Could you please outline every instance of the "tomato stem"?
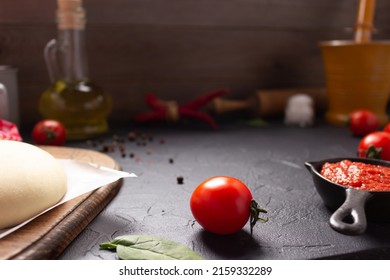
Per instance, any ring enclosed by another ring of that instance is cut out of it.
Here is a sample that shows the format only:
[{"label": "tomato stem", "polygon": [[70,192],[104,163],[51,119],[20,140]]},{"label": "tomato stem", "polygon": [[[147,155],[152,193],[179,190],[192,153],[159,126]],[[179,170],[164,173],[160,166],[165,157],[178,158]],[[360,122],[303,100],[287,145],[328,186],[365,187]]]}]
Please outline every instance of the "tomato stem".
[{"label": "tomato stem", "polygon": [[47,139],[54,140],[56,136],[54,130],[52,129],[45,129],[44,131],[46,135]]},{"label": "tomato stem", "polygon": [[260,218],[259,215],[261,213],[267,213],[267,211],[266,210],[261,208],[258,203],[254,200],[252,200],[250,204],[250,229],[251,237],[253,233],[253,229],[257,222],[259,221],[263,223],[268,221],[268,218]]},{"label": "tomato stem", "polygon": [[377,148],[373,145],[370,145],[368,149],[369,150],[360,151],[363,152],[366,157],[366,158],[377,159],[381,159],[380,155],[382,151],[382,149],[381,147]]}]

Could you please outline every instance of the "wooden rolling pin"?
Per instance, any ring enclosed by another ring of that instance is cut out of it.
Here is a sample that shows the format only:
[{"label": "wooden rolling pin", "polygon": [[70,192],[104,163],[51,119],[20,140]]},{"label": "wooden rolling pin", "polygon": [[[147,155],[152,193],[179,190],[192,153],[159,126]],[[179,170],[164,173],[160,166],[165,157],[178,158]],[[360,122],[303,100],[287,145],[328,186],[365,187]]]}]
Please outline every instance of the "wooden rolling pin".
[{"label": "wooden rolling pin", "polygon": [[288,98],[296,94],[304,93],[312,97],[314,102],[315,109],[316,113],[325,111],[327,104],[326,88],[297,88],[289,89],[277,89],[259,90],[248,98],[243,100],[238,100],[226,99],[219,97],[212,100],[208,105],[208,109],[215,114],[223,114],[231,112],[241,111],[249,113],[251,116],[262,117],[273,117],[285,114],[284,113]]}]

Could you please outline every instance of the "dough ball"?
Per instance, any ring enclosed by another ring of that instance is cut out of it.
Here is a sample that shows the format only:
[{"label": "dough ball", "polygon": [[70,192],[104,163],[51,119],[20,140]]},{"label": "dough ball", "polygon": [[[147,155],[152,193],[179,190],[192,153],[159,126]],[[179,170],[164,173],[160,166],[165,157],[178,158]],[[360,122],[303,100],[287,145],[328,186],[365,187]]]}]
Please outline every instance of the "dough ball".
[{"label": "dough ball", "polygon": [[67,190],[67,183],[65,171],[60,163],[51,155],[47,152],[35,146],[23,142],[4,140],[0,140],[0,229],[14,226],[32,217],[57,203],[63,197]]}]

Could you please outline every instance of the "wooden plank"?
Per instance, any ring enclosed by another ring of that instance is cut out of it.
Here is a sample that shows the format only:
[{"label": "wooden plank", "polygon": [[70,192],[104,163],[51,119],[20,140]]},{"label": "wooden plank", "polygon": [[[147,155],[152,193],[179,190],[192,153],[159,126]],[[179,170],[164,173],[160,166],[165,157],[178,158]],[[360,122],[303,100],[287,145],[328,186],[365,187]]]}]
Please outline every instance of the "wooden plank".
[{"label": "wooden plank", "polygon": [[[191,99],[205,91],[220,87],[231,87],[231,97],[244,98],[258,89],[304,86],[323,86],[324,80],[322,61],[318,45],[319,41],[337,39],[352,39],[352,30],[346,32],[345,28],[353,25],[357,1],[347,0],[338,1],[284,0],[271,1],[235,0],[214,0],[166,1],[113,0],[109,2],[101,0],[85,0],[88,14],[87,37],[88,58],[91,77],[112,95],[114,102],[113,119],[128,120],[143,107],[143,93],[154,90],[161,98],[182,101]],[[24,0],[18,1],[0,0],[0,59],[3,64],[9,64],[18,68],[20,110],[22,123],[33,122],[40,117],[37,107],[40,94],[47,88],[49,81],[42,53],[46,43],[56,35],[54,15],[55,1],[49,0],[30,1]],[[390,38],[390,17],[383,12],[390,8],[390,1],[378,1],[375,24],[379,32],[373,35],[376,40]]]},{"label": "wooden plank", "polygon": [[[321,85],[323,81],[321,58],[317,43],[321,37],[330,34],[313,32],[280,32],[276,38],[270,30],[233,30],[221,28],[205,28],[135,27],[131,28],[110,26],[88,29],[88,54],[91,77],[112,95],[114,104],[113,119],[128,120],[141,109],[145,110],[143,95],[149,91],[154,91],[164,99],[172,99],[184,102],[206,91],[221,87],[230,87],[232,97],[245,97],[259,88]],[[27,26],[17,28],[0,28],[1,33],[6,35],[13,44],[6,46],[3,62],[15,65],[19,68],[20,93],[22,120],[32,122],[38,119],[39,115],[37,107],[40,95],[48,87],[49,82],[42,55],[43,46],[50,37],[54,29],[44,27],[31,30]],[[23,51],[26,47],[30,50],[30,55]],[[289,47],[293,45],[298,47],[293,50]]]},{"label": "wooden plank", "polygon": [[[113,183],[81,196],[67,202],[40,216],[21,228],[0,240],[0,259],[55,259],[69,244],[99,213],[112,199],[118,192],[122,184],[122,180]],[[57,158],[66,158],[87,161],[116,169],[121,169],[116,161],[107,155],[92,150],[58,147],[42,147]]]},{"label": "wooden plank", "polygon": [[[309,29],[353,27],[358,2],[354,0],[329,1],[297,0],[292,1],[288,0],[188,0],[184,1],[180,0],[161,1],[153,0],[144,1],[136,0],[83,0],[87,11],[88,23],[92,25],[120,24],[131,25],[192,25],[215,26],[265,26],[273,28],[277,27]],[[40,0],[36,1],[26,0],[1,0],[0,23],[46,23],[55,21],[56,0]],[[389,1],[383,0],[377,0],[376,27],[389,27],[390,19],[387,12],[390,7]]]}]

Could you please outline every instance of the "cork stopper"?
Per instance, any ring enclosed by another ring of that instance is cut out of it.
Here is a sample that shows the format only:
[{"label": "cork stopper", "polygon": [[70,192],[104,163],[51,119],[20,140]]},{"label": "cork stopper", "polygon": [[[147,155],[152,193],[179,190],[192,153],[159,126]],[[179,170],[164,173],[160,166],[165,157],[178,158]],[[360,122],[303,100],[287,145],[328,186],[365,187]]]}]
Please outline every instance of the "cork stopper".
[{"label": "cork stopper", "polygon": [[85,27],[86,17],[84,8],[82,6],[82,0],[57,0],[58,5],[57,16],[58,25],[59,29],[84,29]]}]

